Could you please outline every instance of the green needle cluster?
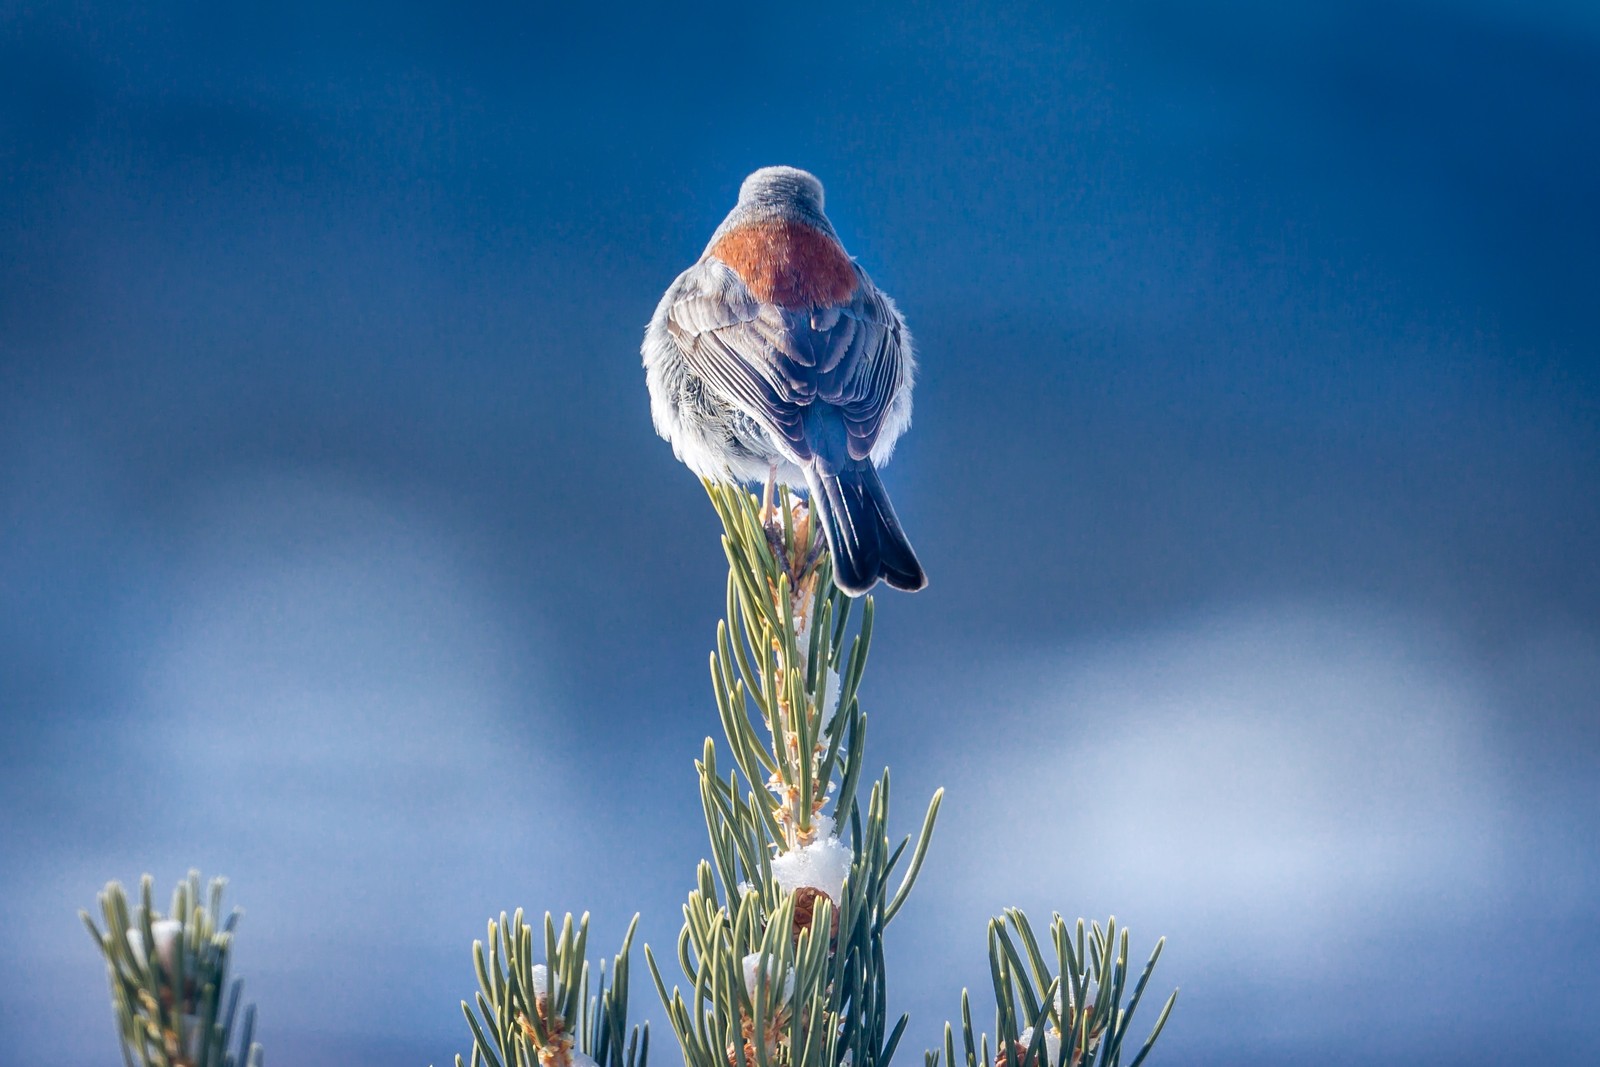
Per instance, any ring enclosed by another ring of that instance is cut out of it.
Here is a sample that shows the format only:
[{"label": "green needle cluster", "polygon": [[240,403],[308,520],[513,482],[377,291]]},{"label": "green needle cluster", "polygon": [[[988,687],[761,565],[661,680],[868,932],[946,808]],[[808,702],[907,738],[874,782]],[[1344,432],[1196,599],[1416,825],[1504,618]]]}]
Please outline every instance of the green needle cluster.
[{"label": "green needle cluster", "polygon": [[831,1067],[846,1060],[860,1067],[889,1063],[908,1021],[904,1015],[889,1026],[883,936],[916,881],[932,832],[942,794],[932,797],[918,835],[890,846],[888,771],[874,781],[864,806],[857,801],[867,723],[857,697],[872,635],[873,601],[864,599],[859,627],[851,634],[852,601],[832,583],[830,558],[806,507],[783,492],[767,506],[740,488],[706,485],[724,527],[723,546],[730,565],[726,618],[719,623],[711,663],[713,690],[734,766],[725,775],[718,769],[716,744],[708,738],[697,766],[712,854],[686,904],[677,955],[687,986],[669,991],[653,953],[646,949],[648,963],[689,1067]]},{"label": "green needle cluster", "polygon": [[[475,1009],[465,1001],[461,1005],[474,1038],[470,1064],[481,1067],[645,1067],[648,1056],[648,1030],[638,1026],[628,1029],[628,958],[638,916],[630,923],[619,954],[612,959],[609,988],[605,963],[601,963],[596,993],[590,994],[590,968],[585,956],[589,916],[585,913],[574,926],[573,916],[566,915],[558,936],[553,918],[547,913],[538,943],[520,908],[514,915],[489,921],[486,941],[474,942],[474,959],[479,985]],[[454,1062],[460,1067],[465,1063],[459,1054]]]},{"label": "green needle cluster", "polygon": [[[1120,1067],[1127,1033],[1166,940],[1159,938],[1123,1007],[1128,973],[1129,932],[1111,919],[1103,929],[1097,921],[1087,929],[1081,918],[1071,930],[1060,914],[1054,914],[1048,933],[1055,960],[1053,968],[1047,961],[1025,913],[1013,908],[988,923],[991,976],[996,1004],[994,1058],[988,1033],[974,1035],[969,994],[962,992],[962,1047],[959,1058],[952,1024],[945,1026],[943,1061],[949,1067]],[[1177,997],[1176,989],[1168,997],[1151,1031],[1128,1065],[1140,1067],[1166,1024]],[[925,1067],[942,1067],[939,1051],[925,1053]]]},{"label": "green needle cluster", "polygon": [[235,1024],[239,1019],[241,982],[228,982],[228,969],[234,929],[241,914],[236,908],[219,926],[225,880],[214,879],[203,897],[199,872],[194,870],[176,888],[166,917],[153,908],[151,876],[141,879],[139,907],[131,912],[123,886],[113,880],[97,898],[106,928],[102,931],[87,911],[79,913],[106,962],[113,1010],[126,1067],[260,1067],[264,1060],[261,1045],[253,1043],[254,1007],[245,1007],[235,1041]]}]

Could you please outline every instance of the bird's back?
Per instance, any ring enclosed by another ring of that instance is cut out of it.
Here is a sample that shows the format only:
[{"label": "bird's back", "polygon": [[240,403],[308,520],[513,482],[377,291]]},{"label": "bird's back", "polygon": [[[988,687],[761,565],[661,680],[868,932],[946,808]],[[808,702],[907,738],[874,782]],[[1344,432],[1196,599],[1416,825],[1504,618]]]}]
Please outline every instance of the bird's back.
[{"label": "bird's back", "polygon": [[708,255],[730,266],[757,299],[793,311],[809,308],[836,306],[849,302],[858,282],[853,264],[836,239],[801,221],[780,218],[753,222],[729,231],[708,250]]}]

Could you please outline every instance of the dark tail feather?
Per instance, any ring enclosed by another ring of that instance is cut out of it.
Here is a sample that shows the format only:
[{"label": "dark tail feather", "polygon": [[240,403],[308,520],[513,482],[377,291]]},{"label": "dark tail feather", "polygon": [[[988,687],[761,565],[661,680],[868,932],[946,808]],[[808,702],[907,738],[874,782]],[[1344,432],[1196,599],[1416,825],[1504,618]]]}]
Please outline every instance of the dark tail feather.
[{"label": "dark tail feather", "polygon": [[880,574],[890,586],[901,591],[914,592],[927,587],[927,577],[901,526],[876,469],[868,463],[863,465],[862,477],[866,498],[877,514],[879,529]]},{"label": "dark tail feather", "polygon": [[892,588],[908,591],[922,590],[928,581],[901,527],[875,468],[868,462],[860,462],[831,475],[817,471],[814,465],[806,467],[806,475],[815,509],[821,519],[833,562],[835,583],[851,597],[866,594],[881,576]]}]

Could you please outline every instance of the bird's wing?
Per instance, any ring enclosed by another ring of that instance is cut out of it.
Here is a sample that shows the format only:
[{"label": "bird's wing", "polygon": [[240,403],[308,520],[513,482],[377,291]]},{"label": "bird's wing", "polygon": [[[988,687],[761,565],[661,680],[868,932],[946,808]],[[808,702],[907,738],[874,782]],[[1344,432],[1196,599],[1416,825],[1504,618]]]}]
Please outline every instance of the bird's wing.
[{"label": "bird's wing", "polygon": [[858,283],[849,302],[839,305],[791,310],[758,300],[733,270],[716,259],[707,259],[680,277],[677,294],[668,311],[667,327],[690,369],[771,433],[775,444],[791,453],[796,462],[808,461],[816,451],[835,453],[838,443],[811,440],[804,411],[816,401],[841,410],[849,457],[861,461],[869,456],[893,400],[910,370],[904,325],[896,309],[857,267]]},{"label": "bird's wing", "polygon": [[782,309],[759,301],[730,268],[711,258],[683,273],[667,315],[667,330],[678,346],[689,369],[746,414],[767,429],[780,449],[786,446],[798,463],[811,457],[803,429],[803,409],[816,395],[815,375],[806,363],[806,354],[798,350]]},{"label": "bird's wing", "polygon": [[902,317],[890,302],[858,267],[858,284],[851,302],[839,309],[839,322],[828,332],[830,343],[819,391],[820,399],[843,409],[850,457],[858,461],[870,456],[885,419],[910,370],[909,342]]}]

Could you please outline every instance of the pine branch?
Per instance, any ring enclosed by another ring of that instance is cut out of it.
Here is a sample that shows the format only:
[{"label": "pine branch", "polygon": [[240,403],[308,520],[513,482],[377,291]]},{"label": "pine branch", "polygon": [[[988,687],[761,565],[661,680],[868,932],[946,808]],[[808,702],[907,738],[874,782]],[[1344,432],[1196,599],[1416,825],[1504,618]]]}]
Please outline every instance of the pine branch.
[{"label": "pine branch", "polygon": [[[974,1034],[968,992],[962,994],[962,1056],[958,1060],[953,1025],[946,1023],[942,1062],[957,1067],[1043,1067],[1119,1067],[1132,1020],[1166,941],[1159,938],[1138,979],[1130,999],[1122,1006],[1128,971],[1129,933],[1111,918],[1103,929],[1097,921],[1087,928],[1081,918],[1071,931],[1060,914],[1054,914],[1048,934],[1056,957],[1054,969],[1046,960],[1026,915],[1019,909],[1006,909],[1002,917],[991,920],[988,927],[990,970],[996,1006],[994,1056],[991,1061],[989,1033]],[[1129,1067],[1143,1063],[1164,1027],[1178,995],[1174,989]],[[941,1067],[940,1051],[926,1052],[925,1067]]]},{"label": "pine branch", "polygon": [[[858,696],[872,634],[873,604],[865,598],[856,634],[849,636],[853,602],[833,584],[831,559],[806,505],[783,490],[774,508],[764,514],[756,498],[738,487],[705,486],[724,527],[723,548],[730,564],[725,617],[718,625],[711,661],[712,690],[734,767],[725,775],[717,764],[717,746],[709,737],[697,766],[711,853],[686,904],[678,957],[689,993],[675,986],[670,992],[648,947],[647,960],[686,1060],[695,1067],[820,1067],[888,1065],[907,1022],[904,1016],[888,1027],[883,934],[915,883],[933,831],[941,794],[934,794],[918,836],[888,847],[889,779],[885,770],[871,786],[863,809],[858,796],[867,723]],[[911,860],[891,895],[891,879],[909,846]]]},{"label": "pine branch", "polygon": [[261,1045],[253,1041],[254,1006],[247,1006],[234,1040],[242,982],[227,980],[234,928],[242,913],[236,908],[219,927],[225,879],[213,879],[207,895],[202,897],[200,872],[193,870],[174,892],[170,910],[164,917],[152,905],[153,879],[147,874],[141,879],[139,908],[131,912],[121,883],[111,881],[97,899],[106,928],[103,932],[86,910],[79,914],[104,958],[124,1063],[129,1067],[260,1067],[264,1056]]},{"label": "pine branch", "polygon": [[[590,966],[585,957],[589,916],[585,913],[575,925],[571,913],[565,916],[558,936],[553,916],[546,913],[542,937],[537,943],[521,909],[488,923],[487,939],[474,942],[473,953],[479,988],[474,1004],[460,1004],[473,1038],[472,1067],[603,1067],[648,1067],[648,1026],[628,1027],[629,954],[638,919],[636,914],[611,965],[609,984],[605,964],[600,964],[597,993],[590,995]],[[465,1067],[466,1061],[457,1055],[456,1067]]]}]

